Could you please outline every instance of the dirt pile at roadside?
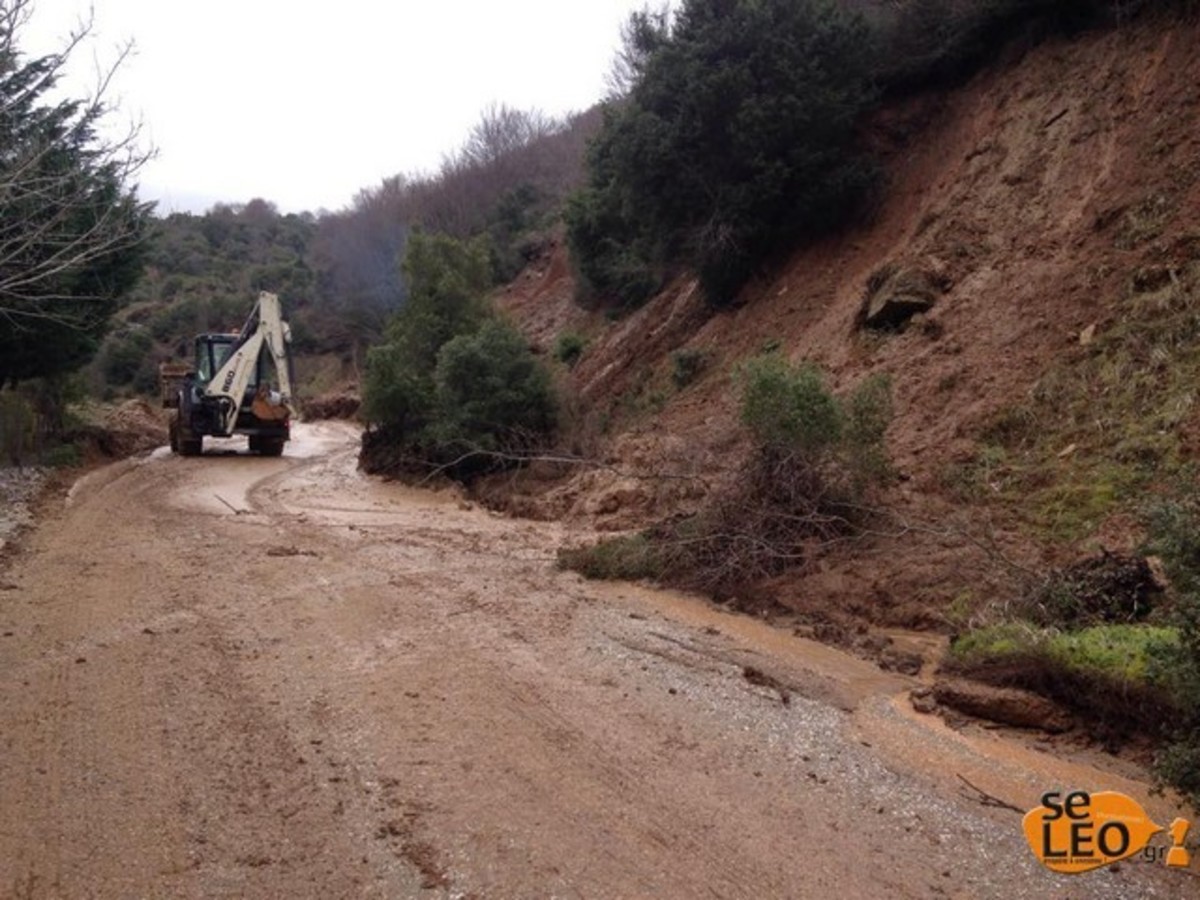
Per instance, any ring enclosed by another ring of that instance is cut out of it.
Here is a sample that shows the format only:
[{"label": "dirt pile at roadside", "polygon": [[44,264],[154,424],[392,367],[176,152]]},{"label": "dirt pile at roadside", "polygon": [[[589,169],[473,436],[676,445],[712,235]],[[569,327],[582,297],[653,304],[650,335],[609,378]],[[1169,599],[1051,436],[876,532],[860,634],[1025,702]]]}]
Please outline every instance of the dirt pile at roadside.
[{"label": "dirt pile at roadside", "polygon": [[321,395],[305,401],[303,405],[303,414],[305,419],[310,421],[327,420],[352,420],[357,417],[361,406],[361,397],[353,391],[345,390]]},{"label": "dirt pile at roadside", "polygon": [[165,415],[144,399],[137,398],[126,401],[108,412],[101,418],[99,423],[86,429],[84,438],[106,457],[122,458],[151,450],[167,444],[168,436]]}]

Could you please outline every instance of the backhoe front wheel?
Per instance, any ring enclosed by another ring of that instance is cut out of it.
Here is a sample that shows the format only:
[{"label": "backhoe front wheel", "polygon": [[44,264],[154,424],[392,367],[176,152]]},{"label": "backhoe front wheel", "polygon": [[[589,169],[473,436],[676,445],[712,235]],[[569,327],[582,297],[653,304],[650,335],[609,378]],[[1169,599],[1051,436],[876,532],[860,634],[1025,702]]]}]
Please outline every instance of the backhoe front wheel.
[{"label": "backhoe front wheel", "polygon": [[202,436],[195,436],[191,430],[183,425],[178,417],[172,417],[169,427],[170,444],[172,451],[182,456],[197,456],[202,454]]}]

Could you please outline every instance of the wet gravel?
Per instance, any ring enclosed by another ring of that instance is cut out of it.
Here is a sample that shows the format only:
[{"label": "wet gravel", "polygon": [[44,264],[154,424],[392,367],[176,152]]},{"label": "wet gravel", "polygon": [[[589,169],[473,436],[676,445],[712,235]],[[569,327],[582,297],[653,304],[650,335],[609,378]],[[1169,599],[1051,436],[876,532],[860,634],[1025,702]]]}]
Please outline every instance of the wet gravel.
[{"label": "wet gravel", "polygon": [[4,549],[20,530],[32,524],[33,520],[32,506],[47,479],[46,470],[36,467],[0,467],[0,550]]}]

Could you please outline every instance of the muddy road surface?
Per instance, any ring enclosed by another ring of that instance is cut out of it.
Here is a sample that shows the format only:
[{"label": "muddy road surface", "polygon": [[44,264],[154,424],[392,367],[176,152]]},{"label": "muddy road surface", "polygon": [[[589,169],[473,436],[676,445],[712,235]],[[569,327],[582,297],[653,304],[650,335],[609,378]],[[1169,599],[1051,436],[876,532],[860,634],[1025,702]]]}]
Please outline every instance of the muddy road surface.
[{"label": "muddy road surface", "polygon": [[203,459],[177,459],[161,451],[93,473],[44,522],[3,577],[0,608],[0,897],[720,897],[1108,897],[1197,895],[1197,878],[1150,863],[1131,863],[1071,880],[1050,875],[1034,861],[1020,832],[1020,814],[973,799],[957,776],[1024,810],[1048,789],[1123,789],[1146,801],[1160,823],[1175,812],[1116,762],[1064,761],[1010,737],[956,732],[911,711],[903,697],[913,681],[692,598],[625,585],[595,585],[554,569],[554,550],[567,535],[559,525],[511,520],[467,505],[453,495],[381,484],[356,473],[356,432],[347,425],[304,425],[281,460],[209,451]]}]

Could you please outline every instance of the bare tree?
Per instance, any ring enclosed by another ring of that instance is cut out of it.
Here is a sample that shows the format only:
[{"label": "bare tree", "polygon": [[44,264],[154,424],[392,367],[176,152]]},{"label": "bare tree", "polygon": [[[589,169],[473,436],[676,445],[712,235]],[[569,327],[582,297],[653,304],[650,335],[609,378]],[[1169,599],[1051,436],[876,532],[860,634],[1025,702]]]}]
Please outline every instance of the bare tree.
[{"label": "bare tree", "polygon": [[473,126],[459,154],[465,163],[481,166],[495,166],[530,144],[551,134],[559,128],[560,124],[537,109],[521,110],[502,104],[493,103],[486,107],[480,115],[479,121]]},{"label": "bare tree", "polygon": [[[107,99],[113,77],[133,48],[128,44],[119,50],[115,63],[99,72],[89,97],[46,102],[46,95],[57,85],[69,60],[92,32],[92,18],[79,22],[56,52],[27,60],[19,50],[19,38],[32,12],[32,0],[0,0],[0,360],[0,382],[46,373],[17,360],[19,345],[41,337],[46,330],[76,329],[94,335],[101,330],[120,298],[136,281],[149,206],[138,201],[132,182],[152,153],[139,147],[139,126],[132,123],[124,135],[114,138],[100,136],[98,128],[111,109]],[[60,361],[77,364],[89,342],[76,340],[78,346]]]}]

